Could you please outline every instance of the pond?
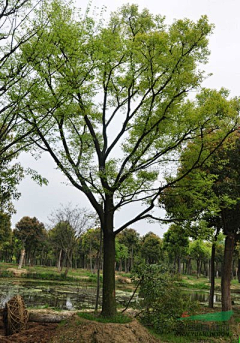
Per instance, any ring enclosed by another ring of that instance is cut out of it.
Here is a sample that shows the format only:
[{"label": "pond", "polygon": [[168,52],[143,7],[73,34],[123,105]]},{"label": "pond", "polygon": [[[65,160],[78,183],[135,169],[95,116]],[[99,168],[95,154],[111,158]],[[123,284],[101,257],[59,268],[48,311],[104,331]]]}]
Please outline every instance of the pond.
[{"label": "pond", "polygon": [[[62,282],[38,280],[8,279],[4,279],[0,278],[0,308],[4,307],[6,302],[10,300],[14,295],[19,294],[22,296],[27,307],[42,308],[52,308],[64,310],[74,310],[93,309],[95,306],[96,288],[85,284],[83,285],[79,282]],[[185,289],[184,293],[190,296],[191,301],[196,300],[203,304],[207,304],[209,297],[209,290],[197,290]],[[116,299],[117,303],[124,307],[130,299],[132,292],[116,290]],[[235,291],[236,292],[232,292],[232,299],[235,305],[240,305],[240,293]],[[214,303],[221,305],[221,294],[216,291],[214,298]],[[139,303],[138,295],[136,295],[131,303],[133,305]],[[101,296],[99,302],[101,305]]]},{"label": "pond", "polygon": [[[208,303],[209,299],[209,291],[195,290],[187,289],[189,290],[184,290],[184,293],[189,295],[191,300],[194,301],[198,301],[203,304]],[[232,302],[233,300],[235,305],[240,305],[240,293],[239,293],[236,291],[232,291],[231,294]],[[221,302],[221,293],[219,292],[215,292],[214,297],[214,302],[215,304],[220,306]]]},{"label": "pond", "polygon": [[[87,286],[86,285],[82,286],[78,283],[48,282],[50,281],[33,280],[29,281],[16,279],[0,279],[0,308],[4,307],[6,302],[10,300],[14,295],[19,294],[22,296],[27,307],[42,308],[50,307],[51,308],[69,310],[80,310],[88,308],[91,309],[95,307],[96,288]],[[131,296],[132,292],[116,291],[116,299],[118,304],[125,306]],[[136,296],[134,301],[138,301]],[[100,304],[101,302],[101,296],[100,298]]]}]

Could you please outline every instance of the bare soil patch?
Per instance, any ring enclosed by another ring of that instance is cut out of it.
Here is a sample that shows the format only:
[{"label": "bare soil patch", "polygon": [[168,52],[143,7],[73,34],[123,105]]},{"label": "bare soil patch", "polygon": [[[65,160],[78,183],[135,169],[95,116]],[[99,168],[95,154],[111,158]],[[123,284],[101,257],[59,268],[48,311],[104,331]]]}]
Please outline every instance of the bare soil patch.
[{"label": "bare soil patch", "polygon": [[0,331],[0,342],[3,343],[50,343],[52,337],[55,332],[58,325],[59,324],[53,323],[38,323],[32,322],[28,324],[28,329],[23,331],[19,333],[14,334],[10,336],[5,336],[5,332],[4,331],[3,326],[1,326]]}]

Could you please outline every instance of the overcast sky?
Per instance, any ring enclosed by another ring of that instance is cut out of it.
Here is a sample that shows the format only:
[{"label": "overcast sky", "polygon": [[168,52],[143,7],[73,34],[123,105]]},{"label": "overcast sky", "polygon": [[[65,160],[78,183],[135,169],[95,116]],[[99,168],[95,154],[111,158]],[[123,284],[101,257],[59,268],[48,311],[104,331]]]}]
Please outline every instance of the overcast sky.
[{"label": "overcast sky", "polygon": [[[240,89],[239,85],[240,75],[240,49],[239,45],[240,39],[240,22],[239,18],[240,10],[240,0],[234,0],[158,0],[139,0],[132,3],[138,4],[141,8],[145,7],[155,14],[160,14],[166,16],[166,22],[170,24],[174,19],[189,18],[196,21],[201,15],[205,14],[208,16],[211,23],[215,24],[214,32],[210,39],[210,48],[211,52],[208,65],[204,66],[204,70],[208,73],[214,74],[204,82],[204,86],[218,89],[224,87],[230,90],[231,97],[240,95]],[[49,185],[41,187],[37,185],[29,178],[24,179],[20,184],[19,189],[22,195],[19,201],[15,202],[15,206],[17,213],[13,216],[12,221],[13,226],[24,216],[36,217],[44,223],[48,223],[48,217],[53,210],[59,208],[61,204],[67,204],[70,202],[74,205],[89,207],[88,203],[84,196],[72,186],[66,186],[66,181],[59,171],[56,171],[55,167],[49,156],[45,155],[37,161],[25,154],[21,156],[21,162],[24,167],[30,167],[35,169],[49,180]],[[132,226],[142,235],[150,231],[152,231],[161,236],[165,230],[160,224],[151,224],[144,222],[139,222]],[[132,2],[121,0],[93,0],[92,5],[100,8],[105,5],[109,11],[114,11],[123,4]],[[138,211],[134,205],[129,211],[125,211],[117,216],[116,221],[116,227],[130,217],[130,212]],[[79,0],[75,3],[84,10],[89,2],[86,0]]]}]

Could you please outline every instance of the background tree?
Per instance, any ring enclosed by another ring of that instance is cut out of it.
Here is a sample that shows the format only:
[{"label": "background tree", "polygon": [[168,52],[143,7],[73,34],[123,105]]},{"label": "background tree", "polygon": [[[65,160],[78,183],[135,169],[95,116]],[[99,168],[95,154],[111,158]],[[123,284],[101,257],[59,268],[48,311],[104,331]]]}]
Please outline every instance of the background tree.
[{"label": "background tree", "polygon": [[140,245],[140,236],[135,229],[127,228],[125,229],[119,233],[118,238],[119,243],[120,243],[127,247],[128,251],[128,256],[126,256],[125,261],[125,272],[129,272],[133,267],[134,263],[134,259],[139,251]]},{"label": "background tree", "polygon": [[145,259],[146,263],[151,264],[156,264],[160,262],[162,258],[162,240],[155,234],[151,232],[149,232],[142,238],[141,253],[142,255]]},{"label": "background tree", "polygon": [[201,240],[195,240],[191,242],[190,243],[189,249],[191,257],[196,260],[197,264],[197,278],[199,278],[201,271],[202,264],[207,261],[208,262],[210,258],[210,245],[205,242]]},{"label": "background tree", "polygon": [[19,268],[21,268],[24,261],[24,257],[28,262],[28,264],[32,265],[32,259],[36,251],[38,245],[42,242],[44,235],[45,228],[43,224],[44,223],[39,222],[37,218],[34,217],[32,218],[26,216],[21,219],[16,225],[14,232],[14,236],[21,241],[21,254],[19,262]]},{"label": "background tree", "polygon": [[96,271],[98,262],[97,260],[99,255],[100,247],[100,229],[98,228],[92,228],[90,229],[89,229],[82,235],[81,240],[82,250],[84,251],[85,259],[85,263],[88,262],[87,265],[88,265],[91,272]]},{"label": "background tree", "polygon": [[226,235],[225,242],[224,256],[222,270],[221,286],[222,298],[222,305],[223,311],[231,310],[232,307],[230,290],[230,286],[232,275],[232,269],[233,255],[236,242],[237,242],[240,228],[240,191],[239,187],[240,179],[240,154],[239,156],[240,148],[240,139],[239,132],[233,133],[213,157],[212,163],[208,169],[209,173],[216,175],[216,182],[214,183],[212,188],[218,200],[223,232]]},{"label": "background tree", "polygon": [[181,226],[174,224],[172,224],[168,230],[168,231],[164,233],[163,240],[163,246],[162,248],[167,251],[171,262],[174,263],[175,268],[173,269],[179,273],[181,273],[181,261],[183,257],[187,255],[189,246],[189,237],[187,232]]},{"label": "background tree", "polygon": [[69,268],[72,267],[72,259],[73,251],[77,244],[77,236],[76,232],[70,224],[66,221],[60,221],[54,228],[49,231],[49,236],[50,242],[56,250],[58,256],[57,265],[58,270],[61,271],[64,263],[65,262],[66,267],[65,271],[65,275],[67,275]]},{"label": "background tree", "polygon": [[[207,222],[212,223],[218,231],[222,229],[225,236],[225,246],[223,263],[222,268],[221,289],[222,293],[222,307],[223,311],[231,310],[230,284],[232,275],[232,270],[233,254],[235,246],[239,233],[240,214],[239,189],[239,162],[240,164],[239,156],[240,138],[238,130],[231,134],[219,148],[213,154],[206,165],[202,167],[200,171],[189,174],[187,179],[184,180],[185,184],[182,190],[189,184],[192,191],[194,188],[192,196],[186,193],[185,196],[182,191],[177,190],[175,201],[180,204],[179,199],[183,203],[177,207],[179,215],[187,205],[189,208],[189,213],[197,212],[202,217],[207,218]],[[183,152],[184,162],[179,170],[180,175],[187,168],[188,160],[194,157],[198,141],[196,140],[195,144],[191,145]],[[216,145],[215,134],[212,132],[212,140],[209,141],[209,146]],[[198,193],[196,197],[194,192]]]},{"label": "background tree", "polygon": [[119,242],[118,237],[115,241],[116,247],[115,246],[116,252],[116,261],[118,264],[118,270],[121,271],[122,271],[123,267],[122,268],[123,264],[122,261],[124,260],[126,261],[129,255],[128,251],[128,247],[124,244]]},{"label": "background tree", "polygon": [[[48,21],[48,26],[38,32],[26,45],[22,46],[22,60],[29,63],[28,79],[23,79],[20,87],[15,88],[14,96],[22,98],[20,115],[26,122],[26,126],[33,130],[32,138],[40,149],[49,153],[58,167],[75,187],[85,194],[98,215],[103,233],[104,259],[102,316],[111,316],[116,314],[115,291],[115,238],[117,234],[137,221],[144,219],[157,219],[152,212],[162,191],[179,180],[177,178],[163,184],[158,181],[159,171],[163,173],[168,160],[178,160],[178,152],[185,144],[198,136],[202,143],[197,157],[181,179],[191,170],[198,167],[209,131],[219,127],[224,118],[226,131],[231,130],[236,122],[226,122],[226,118],[236,118],[235,102],[226,100],[220,93],[217,99],[213,98],[215,93],[209,92],[205,102],[187,100],[188,93],[199,88],[204,75],[199,69],[199,64],[207,62],[208,50],[208,37],[213,29],[206,17],[202,17],[195,23],[187,19],[175,21],[171,26],[165,26],[163,17],[151,14],[145,8],[141,13],[136,5],[127,5],[111,15],[108,22],[102,20],[98,22],[87,15],[83,19],[74,17],[71,7],[55,0],[51,5],[45,4],[45,11],[40,13],[39,21]],[[134,202],[145,205],[138,212],[134,212],[132,217],[118,227],[114,227],[115,212]],[[229,132],[219,132],[222,140]],[[27,87],[29,91],[23,99],[22,94]],[[204,156],[204,162],[212,151]]]},{"label": "background tree", "polygon": [[90,210],[83,207],[82,208],[78,206],[73,207],[71,203],[70,203],[66,205],[62,205],[57,209],[52,212],[49,218],[50,222],[54,225],[56,225],[60,222],[68,222],[71,226],[75,232],[76,235],[80,236],[83,232],[92,227],[97,223],[97,219],[95,214],[91,211]]},{"label": "background tree", "polygon": [[0,259],[3,260],[4,258],[5,262],[7,260],[7,256],[5,255],[4,257],[4,251],[11,242],[12,236],[11,224],[10,215],[6,214],[7,213],[0,212],[0,250],[2,254],[1,255]]}]

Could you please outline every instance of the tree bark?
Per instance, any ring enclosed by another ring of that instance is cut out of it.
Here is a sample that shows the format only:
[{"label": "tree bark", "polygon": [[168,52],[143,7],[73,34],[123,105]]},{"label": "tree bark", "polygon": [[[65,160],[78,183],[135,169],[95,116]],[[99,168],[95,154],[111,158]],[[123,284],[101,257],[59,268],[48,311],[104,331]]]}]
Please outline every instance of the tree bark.
[{"label": "tree bark", "polygon": [[197,259],[197,278],[199,278],[200,274],[200,272],[201,264],[199,259]]},{"label": "tree bark", "polygon": [[237,270],[238,281],[240,284],[240,257],[238,260],[238,272]]},{"label": "tree bark", "polygon": [[230,288],[232,273],[232,262],[235,243],[235,238],[234,234],[230,234],[226,236],[225,242],[224,257],[222,271],[221,285],[222,301],[222,311],[228,311],[232,309],[231,297]]},{"label": "tree bark", "polygon": [[58,323],[73,316],[72,312],[66,311],[59,313],[49,311],[49,313],[43,312],[40,311],[42,310],[29,310],[29,321],[31,322],[54,323]]},{"label": "tree bark", "polygon": [[58,272],[62,271],[61,270],[61,264],[62,252],[62,248],[59,253],[57,265]]},{"label": "tree bark", "polygon": [[22,267],[25,255],[25,249],[22,249],[21,252],[19,263],[18,268],[19,269],[23,268]]},{"label": "tree bark", "polygon": [[103,291],[102,312],[102,316],[107,317],[111,317],[116,315],[115,289],[115,267],[114,269],[115,263],[115,236],[113,230],[113,214],[109,214],[105,216],[103,231]]},{"label": "tree bark", "polygon": [[95,311],[99,310],[98,309],[99,300],[100,286],[100,269],[101,265],[102,249],[102,230],[100,230],[100,245],[97,258],[97,287],[96,294]]},{"label": "tree bark", "polygon": [[177,263],[178,265],[178,274],[181,274],[181,257],[178,257]]},{"label": "tree bark", "polygon": [[212,308],[214,307],[214,297],[215,279],[215,261],[216,243],[214,242],[213,241],[211,254],[210,271],[210,280],[211,284],[210,288],[209,303],[209,307]]}]

